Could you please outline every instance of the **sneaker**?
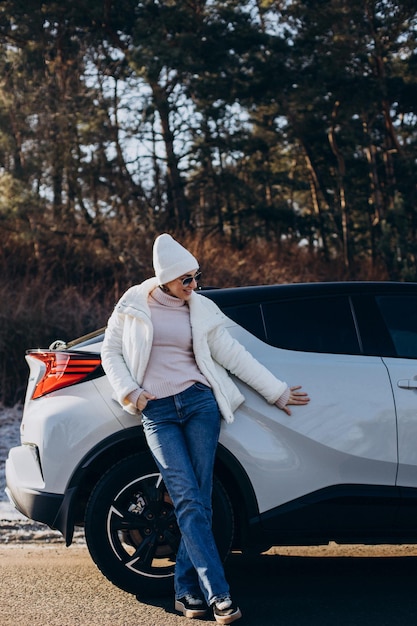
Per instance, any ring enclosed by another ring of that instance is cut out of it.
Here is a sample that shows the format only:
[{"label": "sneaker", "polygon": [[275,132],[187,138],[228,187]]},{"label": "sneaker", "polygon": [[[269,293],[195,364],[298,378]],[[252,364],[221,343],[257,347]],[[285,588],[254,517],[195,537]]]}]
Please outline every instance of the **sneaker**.
[{"label": "sneaker", "polygon": [[213,611],[216,622],[222,624],[229,624],[238,619],[242,616],[240,609],[234,605],[230,597],[231,596],[227,596],[216,601],[213,606]]},{"label": "sneaker", "polygon": [[182,612],[184,616],[188,618],[204,617],[207,611],[207,608],[203,600],[200,598],[191,594],[187,594],[180,598],[175,600],[175,609],[180,612]]}]

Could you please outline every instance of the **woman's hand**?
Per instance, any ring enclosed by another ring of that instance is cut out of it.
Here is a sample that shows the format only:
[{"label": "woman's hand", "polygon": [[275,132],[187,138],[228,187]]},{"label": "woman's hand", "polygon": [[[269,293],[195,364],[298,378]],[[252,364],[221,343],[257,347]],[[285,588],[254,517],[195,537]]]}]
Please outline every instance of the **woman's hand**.
[{"label": "woman's hand", "polygon": [[153,400],[157,397],[151,394],[146,391],[143,391],[140,395],[136,403],[136,407],[139,411],[143,411],[146,407],[149,400]]},{"label": "woman's hand", "polygon": [[291,411],[288,407],[288,405],[305,405],[309,403],[310,399],[307,393],[299,391],[302,387],[300,386],[294,386],[290,388],[290,394],[287,402],[284,407],[277,407],[279,408],[289,415],[291,415]]}]

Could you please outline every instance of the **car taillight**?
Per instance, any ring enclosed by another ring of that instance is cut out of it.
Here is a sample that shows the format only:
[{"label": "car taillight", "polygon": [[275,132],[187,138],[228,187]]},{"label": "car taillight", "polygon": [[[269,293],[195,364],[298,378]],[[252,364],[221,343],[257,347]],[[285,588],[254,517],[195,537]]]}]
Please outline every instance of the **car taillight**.
[{"label": "car taillight", "polygon": [[35,399],[53,391],[64,388],[89,379],[95,378],[103,374],[100,356],[95,354],[58,351],[46,351],[32,350],[27,353],[31,357],[39,360],[45,365],[45,370],[41,379],[36,385],[32,398]]}]

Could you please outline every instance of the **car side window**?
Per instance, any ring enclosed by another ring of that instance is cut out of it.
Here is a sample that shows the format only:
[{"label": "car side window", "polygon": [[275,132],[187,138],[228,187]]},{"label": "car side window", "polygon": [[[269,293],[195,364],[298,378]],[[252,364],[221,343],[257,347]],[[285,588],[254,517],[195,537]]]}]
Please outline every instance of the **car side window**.
[{"label": "car side window", "polygon": [[268,343],[277,347],[293,350],[312,352],[342,354],[360,354],[361,352],[357,335],[349,298],[336,296],[329,297],[303,298],[264,303],[262,307],[266,329]]},{"label": "car side window", "polygon": [[417,358],[417,296],[378,296],[376,300],[382,316],[395,348],[396,356],[408,358]]}]

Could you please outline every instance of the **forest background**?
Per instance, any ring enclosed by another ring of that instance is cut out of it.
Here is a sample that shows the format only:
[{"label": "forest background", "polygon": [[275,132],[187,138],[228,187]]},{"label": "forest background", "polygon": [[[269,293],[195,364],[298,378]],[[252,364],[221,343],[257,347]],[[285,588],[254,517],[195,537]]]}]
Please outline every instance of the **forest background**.
[{"label": "forest background", "polygon": [[0,17],[0,402],[12,404],[22,400],[27,377],[25,349],[47,345],[54,339],[70,339],[104,325],[122,290],[152,274],[151,251],[154,237],[163,230],[174,234],[199,258],[206,285],[226,286],[301,281],[360,279],[416,280],[417,174],[417,9],[415,0],[102,0],[1,0]]}]

